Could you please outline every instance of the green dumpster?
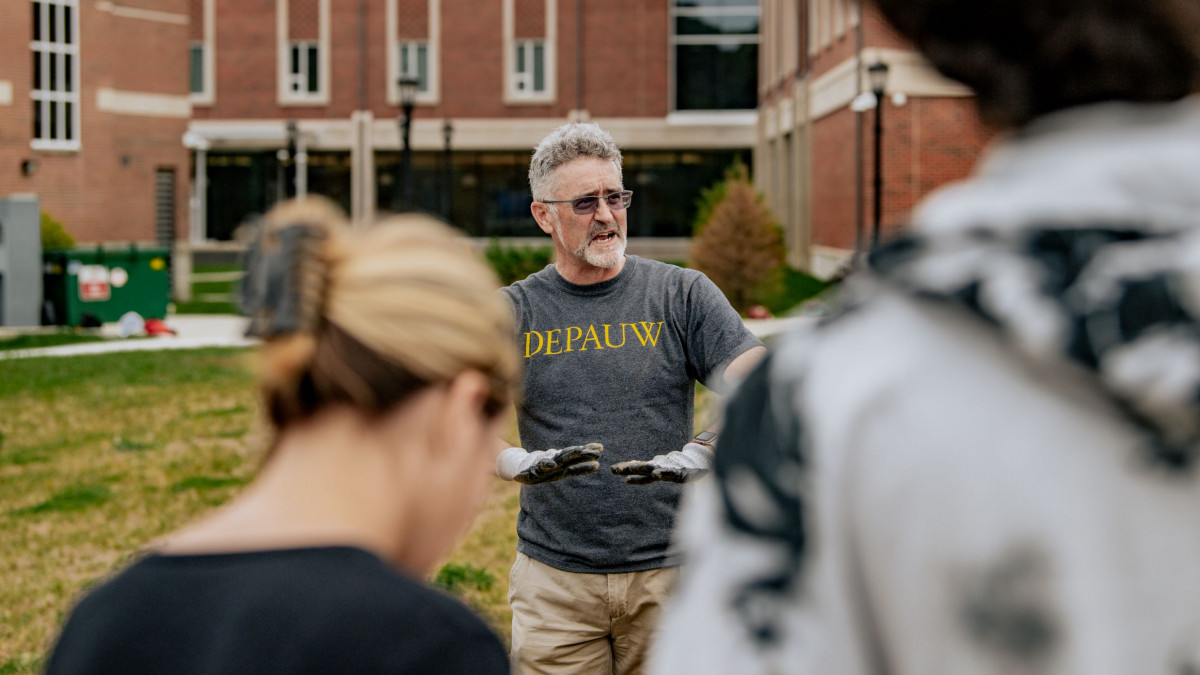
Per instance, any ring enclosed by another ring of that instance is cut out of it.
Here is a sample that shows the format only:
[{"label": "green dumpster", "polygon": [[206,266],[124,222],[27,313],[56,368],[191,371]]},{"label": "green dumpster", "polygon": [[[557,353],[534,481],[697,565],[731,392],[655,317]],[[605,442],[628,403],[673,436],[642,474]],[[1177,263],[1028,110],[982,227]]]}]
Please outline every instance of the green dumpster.
[{"label": "green dumpster", "polygon": [[164,247],[130,245],[121,247],[81,247],[43,252],[44,285],[44,323],[73,326],[92,321],[113,322],[126,312],[133,311],[145,318],[165,318],[169,297],[170,282],[169,273],[170,251]]}]

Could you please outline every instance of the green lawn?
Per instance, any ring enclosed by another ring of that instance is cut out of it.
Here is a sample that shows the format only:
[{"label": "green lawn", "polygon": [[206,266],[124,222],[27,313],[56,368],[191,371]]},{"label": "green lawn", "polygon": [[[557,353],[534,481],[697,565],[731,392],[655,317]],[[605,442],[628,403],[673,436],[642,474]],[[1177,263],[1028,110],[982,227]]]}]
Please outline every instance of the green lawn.
[{"label": "green lawn", "polygon": [[101,341],[105,339],[101,336],[93,333],[79,332],[69,328],[65,328],[58,331],[45,333],[20,334],[10,337],[0,337],[0,351],[32,349]]},{"label": "green lawn", "polygon": [[[253,382],[253,351],[234,349],[209,349],[188,351],[134,352],[74,357],[0,360],[0,505],[0,575],[0,674],[41,672],[45,654],[76,596],[131,561],[146,545],[233,498],[254,476],[267,437],[259,416]],[[509,636],[511,616],[507,603],[508,572],[515,553],[519,484],[495,480],[485,503],[468,534],[430,579],[470,603],[504,639]],[[707,426],[715,414],[714,397],[697,385],[697,427]],[[507,436],[517,439],[514,423]]]},{"label": "green lawn", "polygon": [[828,283],[801,271],[786,266],[784,272],[782,288],[780,293],[766,303],[767,308],[776,316],[780,316],[793,309],[803,302],[816,296],[829,287]]},{"label": "green lawn", "polygon": [[206,265],[198,266],[193,269],[193,275],[199,279],[192,282],[192,300],[185,302],[175,302],[175,312],[181,314],[237,314],[236,297],[239,281],[231,279],[225,279],[214,281],[204,280],[204,275],[229,275],[240,272],[245,268],[239,264],[226,264],[222,265]]},{"label": "green lawn", "polygon": [[[0,361],[0,509],[0,570],[5,580],[0,595],[0,673],[40,673],[46,652],[75,597],[130,561],[148,544],[232,498],[254,475],[266,437],[258,413],[252,374],[252,351],[211,349],[190,351],[137,352],[81,357],[45,358]],[[465,540],[449,557],[435,579],[474,606],[503,637],[508,635],[510,618],[506,600],[508,570],[514,554],[518,485],[497,480],[483,509]]]}]

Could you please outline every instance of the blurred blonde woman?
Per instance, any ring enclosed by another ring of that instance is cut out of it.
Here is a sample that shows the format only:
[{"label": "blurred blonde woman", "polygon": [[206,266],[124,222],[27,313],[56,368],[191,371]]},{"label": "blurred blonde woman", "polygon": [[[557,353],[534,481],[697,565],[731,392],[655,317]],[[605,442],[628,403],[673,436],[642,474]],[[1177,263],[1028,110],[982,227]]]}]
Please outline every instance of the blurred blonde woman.
[{"label": "blurred blonde woman", "polygon": [[274,435],[261,474],[231,506],[167,538],[160,547],[87,596],[73,612],[48,663],[49,673],[507,673],[505,648],[478,617],[457,602],[418,581],[460,536],[481,502],[495,461],[491,444],[517,378],[518,365],[511,343],[511,321],[494,277],[444,225],[409,215],[353,235],[339,212],[326,201],[310,199],[281,205],[267,216],[251,258],[242,299],[252,317],[251,332],[264,338],[260,392]]}]

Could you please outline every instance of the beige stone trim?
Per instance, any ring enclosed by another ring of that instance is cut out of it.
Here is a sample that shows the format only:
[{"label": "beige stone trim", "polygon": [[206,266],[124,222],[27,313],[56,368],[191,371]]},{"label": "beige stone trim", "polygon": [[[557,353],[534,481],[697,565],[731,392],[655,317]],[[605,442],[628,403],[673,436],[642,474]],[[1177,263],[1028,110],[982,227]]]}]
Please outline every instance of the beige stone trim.
[{"label": "beige stone trim", "polygon": [[906,50],[872,48],[863,50],[863,63],[868,64],[880,59],[890,65],[887,89],[889,93],[902,92],[911,97],[968,97],[974,94],[966,86],[942,76],[918,52]]},{"label": "beige stone trim", "polygon": [[121,5],[106,1],[96,3],[97,10],[108,12],[118,17],[153,21],[181,25],[186,25],[190,22],[188,15],[184,14],[145,9]]},{"label": "beige stone trim", "polygon": [[[630,150],[677,149],[713,150],[754,148],[755,130],[754,115],[749,116],[750,124],[742,122],[744,116],[739,114],[737,123],[718,124],[712,121],[694,124],[676,124],[662,118],[601,118],[593,120],[613,135],[622,148]],[[496,150],[529,152],[551,131],[566,122],[564,118],[499,119],[478,118],[454,120],[454,150]],[[279,149],[286,141],[285,120],[192,120],[188,128],[215,150]],[[305,136],[308,150],[348,150],[354,145],[352,125],[348,119],[329,120],[300,120],[298,129]],[[441,150],[444,145],[442,130],[443,119],[418,119],[413,123],[412,148],[420,151]],[[396,148],[399,141],[399,131],[394,119],[376,119],[371,125],[371,146],[378,148]]]},{"label": "beige stone trim", "polygon": [[857,94],[855,72],[857,60],[852,57],[835,66],[825,73],[813,80],[810,86],[810,114],[813,119],[818,119],[848,105]]},{"label": "beige stone trim", "polygon": [[[920,97],[964,97],[973,95],[968,88],[941,75],[916,52],[905,50],[872,48],[863,50],[862,57],[863,68],[879,59],[890,65],[887,87],[887,93],[902,92],[911,98]],[[857,94],[855,72],[857,59],[851,56],[814,80],[811,86],[811,105],[810,114],[813,119],[818,119],[849,105]],[[866,83],[867,79],[864,71],[862,80]]]},{"label": "beige stone trim", "polygon": [[177,118],[189,118],[192,113],[191,102],[187,96],[125,91],[108,88],[98,88],[97,93],[97,106],[98,110],[115,114]]},{"label": "beige stone trim", "polygon": [[11,105],[13,98],[13,91],[12,82],[7,80],[0,80],[0,105]]}]

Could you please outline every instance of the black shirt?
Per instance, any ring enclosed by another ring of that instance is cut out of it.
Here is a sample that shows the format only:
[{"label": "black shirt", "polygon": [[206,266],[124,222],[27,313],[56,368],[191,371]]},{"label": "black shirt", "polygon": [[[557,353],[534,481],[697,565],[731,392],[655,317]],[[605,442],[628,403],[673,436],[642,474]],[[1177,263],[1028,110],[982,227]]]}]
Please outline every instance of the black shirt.
[{"label": "black shirt", "polygon": [[454,599],[402,575],[367,551],[346,546],[207,555],[149,555],[86,596],[71,614],[48,661],[47,673],[508,673],[508,660],[502,644],[480,619]]}]

